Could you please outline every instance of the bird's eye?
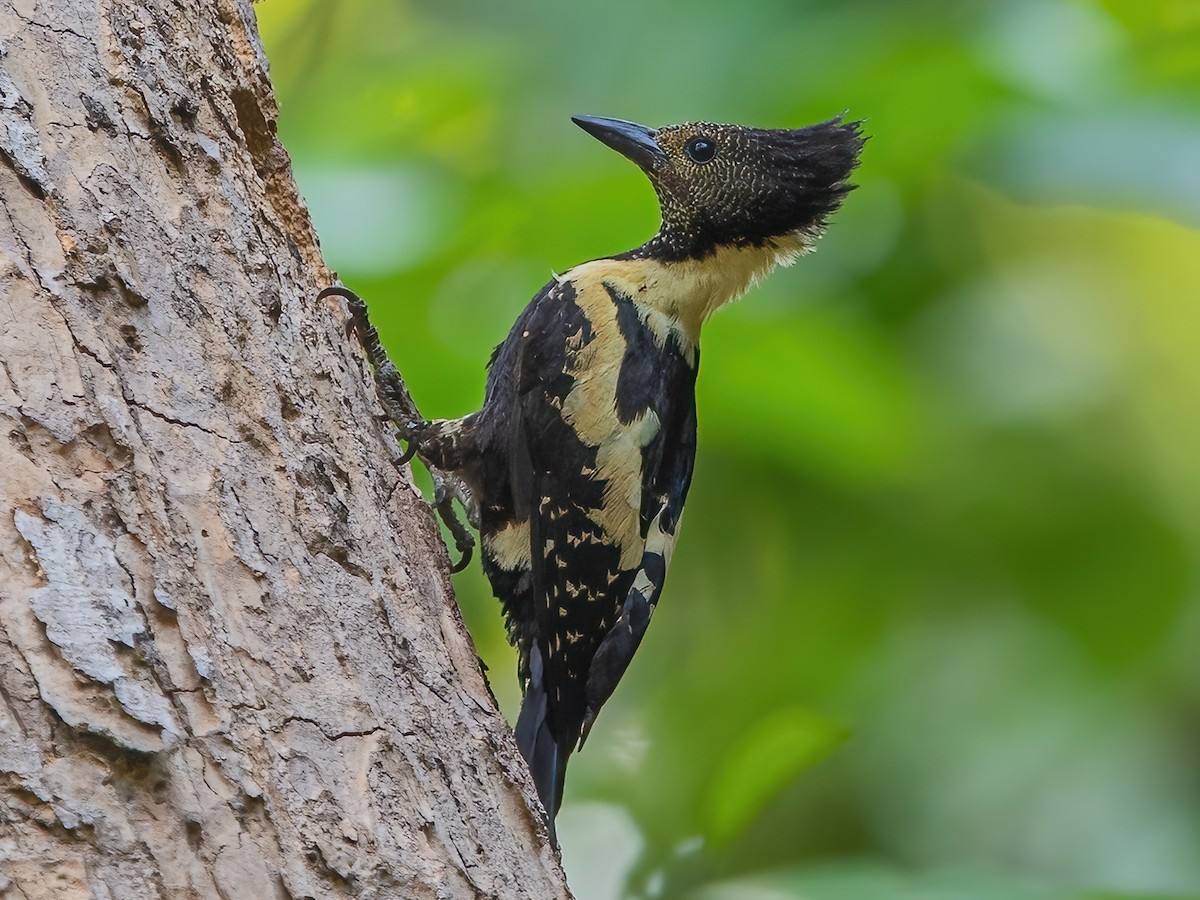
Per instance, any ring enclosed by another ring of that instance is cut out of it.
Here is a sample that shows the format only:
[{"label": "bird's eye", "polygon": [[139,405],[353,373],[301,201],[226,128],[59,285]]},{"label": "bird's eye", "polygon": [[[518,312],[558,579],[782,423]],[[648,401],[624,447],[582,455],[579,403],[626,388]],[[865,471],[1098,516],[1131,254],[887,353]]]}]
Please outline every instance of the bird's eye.
[{"label": "bird's eye", "polygon": [[684,145],[684,151],[688,158],[697,163],[705,163],[713,159],[716,154],[717,146],[715,142],[707,137],[699,136],[691,139]]}]

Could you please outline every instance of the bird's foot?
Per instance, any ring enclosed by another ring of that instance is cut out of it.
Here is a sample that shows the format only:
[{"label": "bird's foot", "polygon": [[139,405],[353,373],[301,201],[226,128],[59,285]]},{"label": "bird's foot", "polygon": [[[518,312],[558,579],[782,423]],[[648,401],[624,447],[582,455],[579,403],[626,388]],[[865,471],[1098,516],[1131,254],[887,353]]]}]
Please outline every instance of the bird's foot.
[{"label": "bird's foot", "polygon": [[460,479],[436,469],[430,469],[435,488],[434,507],[450,533],[460,556],[459,562],[451,567],[451,573],[463,571],[472,559],[475,540],[469,529],[459,518],[452,504],[456,498],[466,511],[469,521],[477,526],[478,514],[474,511],[476,504],[468,489]]},{"label": "bird's foot", "polygon": [[[377,393],[386,417],[400,439],[408,444],[403,452],[395,461],[398,467],[407,464],[420,452],[420,437],[429,424],[420,414],[400,374],[384,349],[377,331],[369,317],[367,305],[356,293],[340,286],[332,286],[319,291],[317,299],[335,296],[345,299],[350,313],[346,327],[347,336],[356,336],[373,370]],[[454,511],[453,502],[457,499],[466,511],[470,523],[478,528],[477,505],[465,484],[452,474],[431,466],[423,459],[433,478],[435,489],[433,506],[451,534],[460,557],[459,562],[450,568],[453,573],[461,571],[468,565],[473,555],[474,537]]]},{"label": "bird's foot", "polygon": [[317,300],[336,295],[346,300],[350,314],[346,326],[347,336],[354,335],[364,350],[373,371],[377,394],[387,417],[400,439],[407,443],[407,447],[396,462],[399,467],[407,464],[418,451],[418,440],[420,433],[428,424],[421,416],[400,374],[382,346],[377,330],[370,320],[366,303],[354,292],[340,286],[332,286],[319,291]]}]

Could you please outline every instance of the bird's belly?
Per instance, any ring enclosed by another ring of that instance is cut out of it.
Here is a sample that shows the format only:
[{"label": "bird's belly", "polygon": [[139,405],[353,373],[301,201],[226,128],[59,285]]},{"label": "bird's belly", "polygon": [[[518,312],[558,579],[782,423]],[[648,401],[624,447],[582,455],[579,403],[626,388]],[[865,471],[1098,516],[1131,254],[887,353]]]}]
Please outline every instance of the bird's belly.
[{"label": "bird's belly", "polygon": [[604,484],[600,508],[589,511],[588,516],[600,529],[606,542],[620,549],[620,570],[631,570],[639,565],[644,546],[641,530],[641,516],[643,481],[643,450],[646,432],[657,433],[657,417],[650,413],[636,429],[624,429],[597,447],[594,479]]},{"label": "bird's belly", "polygon": [[[645,408],[628,420],[622,419],[618,394],[624,343],[616,341],[593,340],[573,358],[575,384],[563,402],[562,417],[583,445],[595,449],[595,466],[584,475],[603,486],[601,506],[588,512],[588,516],[601,530],[606,541],[621,549],[620,569],[626,570],[637,566],[641,556],[640,512],[644,470],[643,450],[658,434],[662,425],[654,409]],[[594,328],[600,313],[592,310]],[[603,326],[596,329],[603,335]]]}]

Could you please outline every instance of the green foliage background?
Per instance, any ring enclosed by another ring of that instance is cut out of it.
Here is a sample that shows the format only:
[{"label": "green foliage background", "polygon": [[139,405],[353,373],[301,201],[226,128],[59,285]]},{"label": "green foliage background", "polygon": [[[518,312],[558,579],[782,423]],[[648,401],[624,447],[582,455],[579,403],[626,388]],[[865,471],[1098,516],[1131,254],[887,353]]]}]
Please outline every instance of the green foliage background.
[{"label": "green foliage background", "polygon": [[[1200,896],[1200,5],[1192,0],[956,2],[869,0],[564,4],[486,0],[267,0],[257,6],[283,111],[280,126],[332,266],[363,296],[426,415],[453,417],[478,408],[488,352],[551,271],[634,246],[656,228],[654,196],[638,171],[571,125],[572,112],[660,123],[700,119],[795,127],[848,110],[871,134],[854,192],[815,255],[773,278],[707,326],[700,390],[701,439],[696,477],[671,578],[643,650],[572,768],[560,829],[567,871],[581,899],[653,894],[707,898],[1012,898]],[[495,605],[476,566],[457,578],[461,604],[505,710],[514,716],[518,691]]]}]

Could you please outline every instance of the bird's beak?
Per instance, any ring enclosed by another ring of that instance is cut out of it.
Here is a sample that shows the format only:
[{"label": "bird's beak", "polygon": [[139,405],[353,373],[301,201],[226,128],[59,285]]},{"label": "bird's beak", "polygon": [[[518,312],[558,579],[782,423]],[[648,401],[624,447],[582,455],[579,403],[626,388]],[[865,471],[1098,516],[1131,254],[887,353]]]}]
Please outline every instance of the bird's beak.
[{"label": "bird's beak", "polygon": [[667,160],[666,155],[655,139],[655,131],[644,126],[621,120],[601,117],[573,116],[572,121],[601,142],[625,156],[648,172]]}]

